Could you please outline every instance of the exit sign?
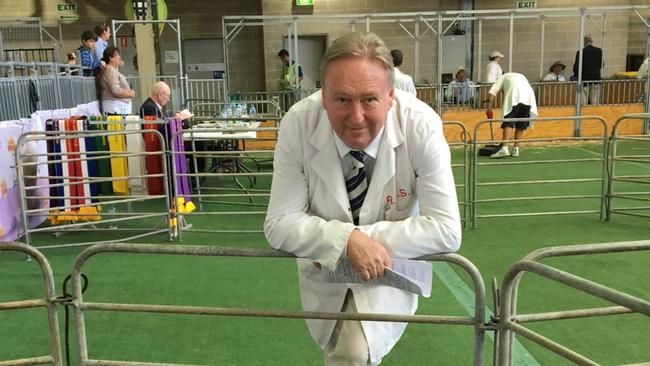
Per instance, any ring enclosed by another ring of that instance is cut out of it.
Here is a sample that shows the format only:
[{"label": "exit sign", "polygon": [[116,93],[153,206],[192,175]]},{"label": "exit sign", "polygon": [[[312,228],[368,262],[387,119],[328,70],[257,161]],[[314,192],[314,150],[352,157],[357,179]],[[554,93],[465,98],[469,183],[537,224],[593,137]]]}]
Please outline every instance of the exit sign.
[{"label": "exit sign", "polygon": [[517,8],[521,9],[536,8],[537,8],[537,2],[536,0],[534,1],[518,1],[517,4]]},{"label": "exit sign", "polygon": [[295,0],[297,6],[313,6],[314,4],[314,0]]}]

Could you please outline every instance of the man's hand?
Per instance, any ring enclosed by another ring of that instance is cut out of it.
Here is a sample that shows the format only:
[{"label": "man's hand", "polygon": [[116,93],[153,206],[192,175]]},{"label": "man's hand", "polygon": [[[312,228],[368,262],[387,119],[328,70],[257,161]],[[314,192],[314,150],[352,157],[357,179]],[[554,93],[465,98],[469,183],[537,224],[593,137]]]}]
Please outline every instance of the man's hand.
[{"label": "man's hand", "polygon": [[486,111],[486,115],[487,119],[493,119],[493,113],[492,109],[489,109]]},{"label": "man's hand", "polygon": [[360,275],[363,280],[370,280],[378,277],[382,277],[384,273],[384,267],[392,267],[392,261],[386,250],[381,243],[358,230],[354,230],[347,239],[347,258]]}]

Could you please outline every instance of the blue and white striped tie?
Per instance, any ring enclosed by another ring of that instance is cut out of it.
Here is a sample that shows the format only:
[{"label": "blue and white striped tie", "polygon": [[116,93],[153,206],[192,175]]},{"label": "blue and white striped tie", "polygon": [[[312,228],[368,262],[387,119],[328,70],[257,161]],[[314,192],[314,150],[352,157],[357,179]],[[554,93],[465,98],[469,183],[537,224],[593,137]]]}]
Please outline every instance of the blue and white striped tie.
[{"label": "blue and white striped tie", "polygon": [[354,167],[348,179],[346,181],[346,186],[349,198],[353,218],[355,226],[359,224],[359,213],[366,195],[368,187],[368,182],[364,162],[364,152],[351,150],[349,153],[354,159]]}]

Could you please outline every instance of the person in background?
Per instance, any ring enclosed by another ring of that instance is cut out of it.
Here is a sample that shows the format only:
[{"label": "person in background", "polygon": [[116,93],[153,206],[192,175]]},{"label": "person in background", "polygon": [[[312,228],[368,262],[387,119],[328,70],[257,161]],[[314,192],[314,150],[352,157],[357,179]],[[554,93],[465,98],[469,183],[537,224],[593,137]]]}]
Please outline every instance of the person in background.
[{"label": "person in background", "polygon": [[[265,236],[272,247],[297,255],[302,304],[305,311],[413,314],[417,308],[417,296],[394,287],[364,283],[327,283],[320,268],[333,270],[345,259],[364,281],[382,277],[386,268],[392,266],[392,258],[415,258],[427,254],[458,251],[461,239],[461,225],[448,144],[445,140],[441,119],[429,106],[411,94],[394,88],[392,57],[384,42],[375,34],[349,33],[334,41],[325,53],[321,67],[322,89],[294,105],[282,120],[275,152],[271,194],[264,226]],[[407,323],[360,321],[307,320],[309,330],[314,340],[324,352],[325,366],[362,365],[377,365],[399,340]]]},{"label": "person in background", "polygon": [[67,75],[69,71],[70,76],[71,75],[79,75],[79,69],[75,67],[71,67],[77,65],[76,62],[77,61],[75,53],[70,53],[66,54],[67,60],[67,65],[71,66],[68,68],[63,67],[59,68],[59,75]]},{"label": "person in background", "polygon": [[86,31],[82,33],[81,37],[82,45],[76,50],[79,54],[80,62],[81,66],[88,68],[83,70],[83,76],[96,76],[99,72],[101,64],[99,59],[95,57],[94,51],[96,44],[95,38],[95,34],[91,31]]},{"label": "person in background", "polygon": [[474,101],[475,87],[475,83],[468,79],[465,67],[461,65],[457,69],[454,75],[455,79],[450,82],[445,91],[445,97],[447,101],[456,104],[470,104]]},{"label": "person in background", "polygon": [[648,77],[649,65],[649,58],[646,58],[640,67],[637,73],[636,77],[639,79],[647,78]]},{"label": "person in background", "polygon": [[[582,93],[582,105],[599,103],[600,95],[600,90],[601,70],[603,64],[602,55],[602,49],[594,46],[592,36],[588,35],[584,37],[582,77],[583,84]],[[577,77],[579,73],[579,51],[577,51],[573,68],[573,74]]]},{"label": "person in background", "polygon": [[[290,60],[289,53],[286,49],[283,49],[278,52],[278,56],[282,62],[282,77],[280,81],[281,86],[283,90],[292,90],[300,88],[300,83],[304,78],[303,71],[301,66],[297,64],[292,60]],[[298,79],[298,87],[295,86],[296,78]]]},{"label": "person in background", "polygon": [[163,119],[166,115],[164,109],[171,98],[171,90],[167,83],[161,81],[153,83],[150,96],[144,101],[140,108],[139,113],[140,117],[149,116],[153,116],[159,119]]},{"label": "person in background", "polygon": [[109,28],[106,24],[100,24],[94,27],[94,32],[96,36],[96,40],[95,53],[96,59],[100,60],[103,58],[103,54],[104,50],[108,47],[108,42],[111,36],[110,26]]},{"label": "person in background", "polygon": [[[513,118],[532,118],[536,118],[538,114],[535,94],[527,79],[524,75],[517,73],[506,73],[497,79],[490,89],[488,97],[488,104],[486,114],[489,120],[493,118],[493,114],[492,107],[499,92],[503,91],[504,95],[503,100],[502,115],[504,119]],[[530,126],[530,122],[526,121],[516,122],[503,122],[501,126],[503,130],[503,136],[500,150],[490,156],[490,158],[502,158],[510,156],[518,157],[520,153],[519,148],[519,141],[523,135],[524,131]],[[513,138],[513,129],[515,139],[513,152],[511,154],[506,143]]]},{"label": "person in background", "polygon": [[414,83],[410,76],[401,72],[400,68],[403,62],[403,54],[401,50],[397,49],[391,50],[391,54],[393,61],[394,68],[395,88],[408,92],[414,95],[417,95]]},{"label": "person in background", "polygon": [[115,114],[128,115],[132,113],[132,107],[131,102],[136,93],[130,87],[126,79],[117,69],[124,64],[117,48],[113,46],[109,46],[104,51],[102,60],[107,65],[101,70],[100,83],[100,92],[103,112],[107,114]]},{"label": "person in background", "polygon": [[503,73],[502,69],[500,65],[500,62],[504,55],[498,51],[492,51],[489,56],[489,62],[486,68],[486,74],[485,83],[494,83]]},{"label": "person in background", "polygon": [[562,64],[561,61],[557,61],[551,65],[549,69],[549,74],[548,74],[541,80],[544,81],[548,81],[565,82],[566,80],[565,76],[562,73],[563,71],[566,67],[566,65]]}]

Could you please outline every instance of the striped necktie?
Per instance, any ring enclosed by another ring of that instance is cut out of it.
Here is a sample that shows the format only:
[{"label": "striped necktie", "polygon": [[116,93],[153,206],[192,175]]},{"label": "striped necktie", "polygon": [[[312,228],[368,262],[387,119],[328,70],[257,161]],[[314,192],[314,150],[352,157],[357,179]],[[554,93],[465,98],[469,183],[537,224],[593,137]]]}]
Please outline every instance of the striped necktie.
[{"label": "striped necktie", "polygon": [[349,177],[346,181],[346,186],[349,198],[353,218],[355,226],[359,224],[359,213],[366,195],[368,187],[368,182],[364,162],[364,152],[351,150],[349,153],[354,159],[354,167]]}]

